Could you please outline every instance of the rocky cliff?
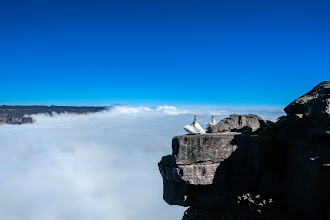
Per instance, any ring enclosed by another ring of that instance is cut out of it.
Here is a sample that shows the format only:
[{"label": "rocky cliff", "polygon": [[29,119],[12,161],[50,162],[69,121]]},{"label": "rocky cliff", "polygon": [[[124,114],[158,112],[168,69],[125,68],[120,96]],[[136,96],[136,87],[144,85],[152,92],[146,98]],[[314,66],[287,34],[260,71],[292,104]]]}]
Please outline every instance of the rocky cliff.
[{"label": "rocky cliff", "polygon": [[216,125],[208,127],[208,134],[175,136],[172,141],[172,155],[164,156],[160,162],[159,167],[163,180],[164,200],[169,204],[190,207],[184,214],[183,220],[251,219],[330,219],[330,81],[324,81],[304,95],[296,99],[285,108],[287,115],[279,118],[276,123],[269,122],[255,115],[233,115],[221,121]]}]

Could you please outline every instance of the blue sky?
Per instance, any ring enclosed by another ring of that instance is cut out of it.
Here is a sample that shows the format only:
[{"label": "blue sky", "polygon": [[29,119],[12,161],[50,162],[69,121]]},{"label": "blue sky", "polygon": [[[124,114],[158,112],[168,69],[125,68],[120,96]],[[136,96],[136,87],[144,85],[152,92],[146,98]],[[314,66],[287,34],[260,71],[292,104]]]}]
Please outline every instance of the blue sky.
[{"label": "blue sky", "polygon": [[111,1],[63,0],[34,1],[0,0],[0,73],[1,77],[0,104],[107,105],[117,103],[136,105],[156,105],[160,104],[179,105],[275,105],[284,106],[297,97],[308,91],[320,81],[330,80],[330,1],[237,0],[199,1],[195,0]]}]

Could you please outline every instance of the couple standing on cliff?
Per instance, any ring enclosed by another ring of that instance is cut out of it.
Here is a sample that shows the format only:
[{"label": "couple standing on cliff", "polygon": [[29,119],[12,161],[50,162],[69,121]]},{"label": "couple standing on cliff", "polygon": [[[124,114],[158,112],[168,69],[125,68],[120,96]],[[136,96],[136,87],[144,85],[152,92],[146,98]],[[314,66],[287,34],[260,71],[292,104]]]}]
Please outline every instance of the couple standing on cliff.
[{"label": "couple standing on cliff", "polygon": [[[205,130],[201,127],[197,121],[197,117],[195,114],[193,123],[189,125],[183,126],[184,130],[188,132],[190,134],[202,134],[206,133]],[[214,125],[216,124],[216,120],[215,120],[214,116],[211,116],[212,121],[207,124],[207,126],[210,125]]]}]

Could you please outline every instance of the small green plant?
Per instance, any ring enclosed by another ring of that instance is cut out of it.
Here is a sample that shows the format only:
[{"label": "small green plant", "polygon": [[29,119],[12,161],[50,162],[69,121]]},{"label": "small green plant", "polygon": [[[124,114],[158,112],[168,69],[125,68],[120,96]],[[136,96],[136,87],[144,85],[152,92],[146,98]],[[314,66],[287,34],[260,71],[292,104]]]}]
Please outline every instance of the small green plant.
[{"label": "small green plant", "polygon": [[238,196],[238,201],[237,199],[238,206],[242,207],[243,209],[247,209],[249,212],[259,214],[257,213],[261,214],[262,213],[264,208],[270,204],[274,202],[273,201],[272,199],[267,199],[263,198],[259,195],[253,195],[249,193],[245,194],[241,195],[243,196]]},{"label": "small green plant", "polygon": [[243,220],[260,219],[264,219],[264,218],[272,207],[273,200],[271,199],[267,199],[263,197],[260,195],[255,195],[248,193],[247,193],[237,197],[237,204],[236,206],[231,208],[224,212],[222,214],[217,220]]}]

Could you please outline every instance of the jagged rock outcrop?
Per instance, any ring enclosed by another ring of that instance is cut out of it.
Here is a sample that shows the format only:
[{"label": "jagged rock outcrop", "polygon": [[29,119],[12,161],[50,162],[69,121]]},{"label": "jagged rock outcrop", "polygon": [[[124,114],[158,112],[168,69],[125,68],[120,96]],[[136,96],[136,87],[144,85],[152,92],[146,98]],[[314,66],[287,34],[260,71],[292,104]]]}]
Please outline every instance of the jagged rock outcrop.
[{"label": "jagged rock outcrop", "polygon": [[184,214],[183,220],[211,220],[228,219],[228,213],[235,213],[236,217],[240,211],[237,201],[237,196],[248,192],[274,199],[274,204],[271,209],[253,216],[249,215],[238,216],[243,219],[330,219],[330,110],[330,81],[324,81],[307,93],[294,101],[285,108],[287,115],[279,118],[276,123],[269,123],[255,115],[233,115],[221,121],[217,125],[209,127],[207,134],[199,135],[186,135],[174,137],[172,143],[173,154],[163,157],[159,165],[164,185],[164,200],[170,204],[190,207]]},{"label": "jagged rock outcrop", "polygon": [[207,128],[207,132],[209,133],[230,132],[239,132],[251,134],[260,134],[265,132],[269,130],[269,129],[274,123],[270,121],[266,121],[264,120],[260,117],[256,115],[251,114],[245,115],[240,115],[235,114],[231,115],[227,118],[221,120],[218,124],[214,125],[208,125]]},{"label": "jagged rock outcrop", "polygon": [[284,110],[288,115],[291,115],[304,114],[314,118],[328,118],[330,115],[330,81],[324,81],[322,82],[316,86],[309,92],[296,99],[287,106]]},{"label": "jagged rock outcrop", "polygon": [[323,81],[315,87],[309,92],[302,96],[296,99],[291,103],[284,109],[288,116],[296,115],[300,117],[308,116],[314,125],[309,131],[310,134],[325,135],[330,136],[330,81]]}]

